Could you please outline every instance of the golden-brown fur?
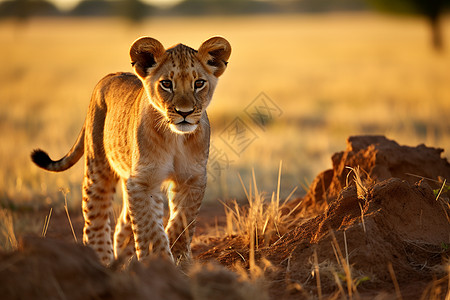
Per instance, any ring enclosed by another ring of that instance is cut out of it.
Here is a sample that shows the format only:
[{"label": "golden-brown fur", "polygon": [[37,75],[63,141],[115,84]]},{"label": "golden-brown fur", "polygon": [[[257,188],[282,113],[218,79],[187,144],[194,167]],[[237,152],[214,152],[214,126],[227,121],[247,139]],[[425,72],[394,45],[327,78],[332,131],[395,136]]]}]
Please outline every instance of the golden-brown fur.
[{"label": "golden-brown fur", "polygon": [[[206,184],[206,165],[208,156],[210,128],[206,108],[211,100],[219,76],[224,72],[232,48],[224,38],[215,37],[204,42],[197,51],[180,44],[166,50],[157,40],[146,37],[134,42],[129,52],[136,75],[129,73],[110,74],[101,80],[94,90],[85,123],[75,144],[66,156],[58,161],[52,161],[43,150],[35,150],[32,154],[32,159],[38,166],[51,171],[63,171],[77,162],[84,152],[85,156],[85,171],[83,183],[83,212],[85,219],[83,241],[94,248],[103,262],[108,265],[116,256],[130,257],[135,250],[140,260],[153,252],[177,259],[190,258],[190,242],[195,226],[195,220],[203,197]],[[123,208],[116,225],[113,248],[111,240],[110,217],[112,198],[119,179],[123,188]],[[163,196],[164,186],[169,198],[170,217],[167,226],[163,227]]]}]

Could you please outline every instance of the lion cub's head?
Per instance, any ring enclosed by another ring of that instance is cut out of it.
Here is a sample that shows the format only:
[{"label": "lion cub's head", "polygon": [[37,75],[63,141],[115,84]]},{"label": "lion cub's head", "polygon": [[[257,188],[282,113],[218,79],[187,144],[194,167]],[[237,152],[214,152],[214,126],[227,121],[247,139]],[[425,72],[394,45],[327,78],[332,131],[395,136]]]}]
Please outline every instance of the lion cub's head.
[{"label": "lion cub's head", "polygon": [[219,77],[225,71],[228,59],[231,53],[231,47],[226,39],[219,37],[213,37],[204,42],[197,51],[184,45],[180,44],[166,50],[160,42],[150,37],[144,37],[135,41],[131,47],[130,55],[135,72],[141,80],[153,106],[163,115],[171,130],[177,133],[191,133],[198,127],[206,108],[210,102]]}]

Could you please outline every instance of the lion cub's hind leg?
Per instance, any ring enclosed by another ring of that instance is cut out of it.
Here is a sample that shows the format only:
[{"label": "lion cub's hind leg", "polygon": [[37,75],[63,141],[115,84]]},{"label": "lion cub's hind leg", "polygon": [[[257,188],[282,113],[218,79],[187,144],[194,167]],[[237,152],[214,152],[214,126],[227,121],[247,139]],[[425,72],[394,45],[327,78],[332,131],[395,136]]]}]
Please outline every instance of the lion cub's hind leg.
[{"label": "lion cub's hind leg", "polygon": [[114,254],[116,259],[120,259],[127,260],[132,257],[135,253],[134,241],[134,237],[131,225],[131,221],[129,211],[128,196],[126,184],[126,180],[124,179],[122,180],[123,200],[123,204],[121,213],[117,221],[114,237]]},{"label": "lion cub's hind leg", "polygon": [[94,249],[103,264],[108,265],[112,262],[114,258],[111,236],[110,219],[113,197],[118,179],[113,171],[109,167],[106,162],[100,165],[100,159],[93,159],[87,156],[86,162],[82,193],[83,202],[82,203],[83,214],[85,221],[83,233],[83,242]]}]

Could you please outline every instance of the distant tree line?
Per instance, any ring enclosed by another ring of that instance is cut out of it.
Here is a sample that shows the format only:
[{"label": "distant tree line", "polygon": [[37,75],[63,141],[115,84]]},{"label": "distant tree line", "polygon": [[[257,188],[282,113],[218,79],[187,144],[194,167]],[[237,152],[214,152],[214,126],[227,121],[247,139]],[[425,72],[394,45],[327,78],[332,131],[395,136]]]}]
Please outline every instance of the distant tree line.
[{"label": "distant tree line", "polygon": [[144,3],[139,0],[116,0],[112,1],[106,0],[83,0],[70,11],[64,12],[58,9],[52,2],[44,0],[8,0],[0,3],[0,18],[8,18],[25,19],[36,16],[43,17],[73,16],[82,17],[96,17],[121,16],[135,21],[139,21],[151,14],[157,8]]},{"label": "distant tree line", "polygon": [[443,49],[443,37],[440,22],[442,14],[450,8],[450,0],[287,0],[283,1],[271,0],[262,1],[252,0],[185,0],[169,8],[161,8],[144,3],[140,0],[83,0],[75,7],[71,11],[65,12],[60,11],[53,3],[45,0],[9,0],[0,3],[0,18],[12,17],[22,21],[33,16],[74,16],[81,17],[90,16],[94,17],[103,16],[110,16],[123,17],[134,22],[138,22],[148,17],[159,15],[222,15],[288,13],[317,13],[335,11],[363,11],[373,9],[396,14],[412,14],[421,15],[427,19],[432,33],[432,43],[436,50]]},{"label": "distant tree line", "polygon": [[162,8],[150,5],[139,0],[83,0],[69,12],[62,12],[51,2],[44,0],[8,0],[0,3],[0,17],[10,17],[23,18],[35,16],[123,16],[132,19],[140,20],[146,16],[159,15],[215,15],[277,13],[308,12],[315,12],[359,10],[367,10],[368,6],[365,0],[297,0],[285,1],[227,0],[185,0],[169,8]]},{"label": "distant tree line", "polygon": [[254,0],[185,0],[171,7],[163,8],[150,5],[139,0],[83,0],[69,12],[61,12],[52,2],[45,0],[7,0],[0,3],[0,17],[16,17],[21,18],[35,16],[122,16],[139,19],[153,15],[216,15],[274,13],[293,13],[297,12],[314,13],[337,11],[360,11],[369,10],[374,8],[397,13],[423,13],[430,16],[439,14],[445,7],[449,7],[450,0],[287,0],[283,1],[271,0],[262,1]]}]

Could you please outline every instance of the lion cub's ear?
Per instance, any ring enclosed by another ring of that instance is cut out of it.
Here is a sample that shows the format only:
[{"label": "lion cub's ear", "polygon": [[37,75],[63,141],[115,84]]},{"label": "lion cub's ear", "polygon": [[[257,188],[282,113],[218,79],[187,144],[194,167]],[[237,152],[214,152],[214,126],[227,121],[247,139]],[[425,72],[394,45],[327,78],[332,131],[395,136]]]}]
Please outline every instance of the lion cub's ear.
[{"label": "lion cub's ear", "polygon": [[132,65],[139,76],[143,78],[148,75],[149,69],[157,65],[161,60],[165,53],[165,49],[161,43],[155,39],[148,37],[141,37],[135,41],[132,45],[130,49],[130,56]]},{"label": "lion cub's ear", "polygon": [[231,52],[231,46],[227,40],[221,37],[212,37],[203,43],[198,50],[198,58],[208,67],[210,72],[215,76],[218,77],[223,74],[226,68]]}]

